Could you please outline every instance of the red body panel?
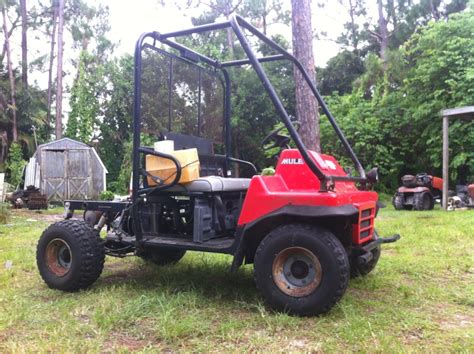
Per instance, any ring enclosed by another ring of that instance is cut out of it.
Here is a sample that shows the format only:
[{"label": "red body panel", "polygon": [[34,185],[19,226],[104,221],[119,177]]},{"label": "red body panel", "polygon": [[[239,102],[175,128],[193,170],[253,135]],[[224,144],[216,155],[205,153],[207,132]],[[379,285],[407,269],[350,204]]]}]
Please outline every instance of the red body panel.
[{"label": "red body panel", "polygon": [[[333,191],[325,192],[319,192],[320,182],[303,160],[299,151],[295,149],[288,149],[281,153],[274,176],[254,176],[251,180],[237,225],[245,225],[289,204],[303,206],[324,206],[333,207],[351,204],[358,208],[360,212],[364,209],[371,209],[371,219],[369,234],[364,240],[357,240],[357,244],[362,243],[372,238],[373,232],[373,219],[375,212],[375,205],[378,198],[377,193],[370,191],[359,191],[353,182],[337,182]],[[331,156],[316,153],[311,151],[311,156],[323,172],[330,175],[345,176],[346,174],[337,161]]]},{"label": "red body panel", "polygon": [[442,190],[443,183],[443,179],[438,177],[432,177],[432,187],[439,190]]},{"label": "red body panel", "polygon": [[474,198],[474,184],[470,184],[468,187],[468,193],[470,197],[470,198]]}]

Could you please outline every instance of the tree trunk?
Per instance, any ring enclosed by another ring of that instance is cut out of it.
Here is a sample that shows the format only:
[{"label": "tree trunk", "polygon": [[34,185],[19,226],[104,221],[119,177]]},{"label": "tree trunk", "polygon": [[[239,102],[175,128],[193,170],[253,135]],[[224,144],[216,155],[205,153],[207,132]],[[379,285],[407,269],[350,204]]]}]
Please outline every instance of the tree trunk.
[{"label": "tree trunk", "polygon": [[380,46],[380,58],[381,58],[384,71],[388,70],[387,69],[387,64],[389,32],[388,31],[386,18],[384,17],[382,0],[377,0],[378,10],[378,21],[379,29],[378,38]]},{"label": "tree trunk", "polygon": [[[232,35],[233,31],[230,27],[227,30],[227,43],[229,50],[229,59],[233,60],[234,58],[234,46],[233,39]],[[229,20],[231,13],[231,5],[230,1],[225,2],[224,14],[227,20]]]},{"label": "tree trunk", "polygon": [[357,8],[357,3],[353,5],[353,0],[349,0],[349,13],[351,21],[352,44],[354,51],[357,55],[359,55],[358,44],[358,37],[356,28],[355,17],[355,12]]},{"label": "tree trunk", "polygon": [[52,81],[54,58],[55,57],[54,52],[56,35],[57,15],[57,7],[53,0],[53,25],[51,37],[51,43],[49,63],[48,79],[47,100],[47,127],[49,133],[49,129],[51,122],[51,110],[53,85]]},{"label": "tree trunk", "polygon": [[[301,122],[300,133],[302,139],[307,148],[315,151],[320,152],[320,142],[319,121],[318,104],[310,88],[306,83],[301,73],[295,66],[294,71],[296,102],[296,113],[299,120]],[[299,60],[314,83],[316,76],[312,40],[313,38],[312,33],[310,0],[292,0],[292,26],[293,48],[295,57]]]},{"label": "tree trunk", "polygon": [[[15,29],[17,28],[19,19],[20,19],[20,15],[18,15],[16,19],[11,22],[11,27],[9,30],[7,35],[5,35],[5,39],[10,38]],[[3,62],[4,58],[6,54],[6,39],[2,47],[2,51],[0,55],[0,66]]]},{"label": "tree trunk", "polygon": [[441,16],[440,15],[438,8],[439,5],[434,4],[433,0],[430,0],[430,8],[433,18],[436,22],[439,21]]},{"label": "tree trunk", "polygon": [[17,127],[17,123],[16,110],[17,110],[15,98],[15,78],[13,73],[11,57],[10,45],[7,26],[7,19],[5,6],[2,6],[3,30],[5,38],[6,53],[7,59],[7,65],[10,84],[11,100],[11,107],[10,109],[12,113],[12,132],[13,142],[16,142],[18,138]]},{"label": "tree trunk", "polygon": [[20,8],[22,28],[22,39],[21,43],[22,59],[22,82],[23,90],[28,90],[28,70],[27,47],[27,17],[26,4],[26,0],[20,0]]},{"label": "tree trunk", "polygon": [[63,68],[63,39],[64,17],[64,0],[58,0],[59,4],[58,19],[58,45],[57,68],[57,83],[56,106],[56,123],[55,125],[56,139],[62,139],[62,99],[63,89],[62,84]]}]

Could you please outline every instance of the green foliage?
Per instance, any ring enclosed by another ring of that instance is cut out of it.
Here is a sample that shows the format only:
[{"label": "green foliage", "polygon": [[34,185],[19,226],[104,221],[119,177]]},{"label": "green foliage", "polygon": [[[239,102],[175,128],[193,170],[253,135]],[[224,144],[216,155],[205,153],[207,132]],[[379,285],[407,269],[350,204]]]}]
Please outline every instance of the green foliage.
[{"label": "green foliage", "polygon": [[275,173],[275,169],[272,167],[269,167],[262,169],[261,175],[266,176],[273,176]]},{"label": "green foliage", "polygon": [[362,60],[356,53],[344,50],[329,60],[325,68],[318,70],[319,86],[320,90],[323,95],[330,95],[334,92],[336,92],[340,95],[352,92],[352,85],[355,79],[364,73],[364,65]]},{"label": "green foliage", "polygon": [[[98,151],[109,172],[108,177],[109,181],[117,181],[123,169],[123,164],[124,154],[131,154],[131,150],[127,152],[126,147],[131,138],[132,132],[133,83],[133,56],[127,55],[108,63],[105,67],[105,79],[109,83],[105,88],[104,95],[108,98],[102,103],[103,111],[103,118],[99,125],[100,129],[100,134],[98,146]],[[118,193],[125,193],[128,189],[128,182],[126,183],[118,183],[124,187],[113,190]]]},{"label": "green foliage", "polygon": [[8,182],[16,188],[22,180],[22,176],[24,168],[27,163],[23,158],[22,146],[18,143],[12,143],[9,150],[8,158],[6,166],[9,174]]},{"label": "green foliage", "polygon": [[109,188],[116,193],[122,195],[128,194],[130,184],[130,180],[132,171],[132,142],[131,140],[124,143],[124,150],[121,161],[119,160],[121,167],[118,174],[117,178],[110,183],[108,183]]},{"label": "green foliage", "polygon": [[[464,13],[451,16],[450,21],[433,23],[412,37],[403,50],[409,70],[405,79],[403,93],[406,97],[406,108],[413,121],[414,127],[418,133],[421,141],[426,141],[426,145],[415,142],[415,147],[426,154],[426,163],[437,168],[441,166],[442,130],[441,122],[439,113],[441,109],[472,105],[474,101],[474,39],[473,35],[474,21],[474,14],[471,10]],[[474,121],[451,120],[450,129],[450,146],[453,156],[459,155],[451,160],[451,167],[456,168],[466,163],[474,175]]]},{"label": "green foliage", "polygon": [[109,190],[105,190],[107,191],[103,191],[100,195],[100,200],[110,201],[114,199],[115,196],[113,192]]},{"label": "green foliage", "polygon": [[[474,100],[474,77],[470,73],[474,65],[474,40],[472,36],[474,25],[474,18],[471,10],[461,14],[452,16],[449,21],[432,23],[419,31],[408,41],[400,51],[391,51],[387,68],[387,72],[383,72],[379,58],[373,55],[367,57],[365,61],[366,71],[357,81],[354,90],[351,94],[343,96],[333,95],[327,99],[333,113],[364,166],[368,168],[379,165],[384,185],[392,190],[397,186],[399,177],[406,173],[428,172],[437,175],[441,175],[442,139],[440,109],[471,105]],[[466,164],[473,180],[474,168],[474,121],[452,120],[450,129],[453,178],[457,178],[457,170]],[[323,119],[321,125],[323,151],[332,153],[338,156],[343,155],[343,150],[327,122]],[[343,163],[349,163],[346,159],[342,159]]]},{"label": "green foliage", "polygon": [[104,74],[104,69],[102,65],[95,60],[97,59],[85,50],[83,50],[80,55],[77,75],[72,87],[70,101],[71,111],[68,118],[67,127],[65,132],[65,136],[82,141],[89,144],[93,139],[93,134],[98,125],[98,120],[100,113],[100,105],[99,101],[101,92],[103,92]]}]

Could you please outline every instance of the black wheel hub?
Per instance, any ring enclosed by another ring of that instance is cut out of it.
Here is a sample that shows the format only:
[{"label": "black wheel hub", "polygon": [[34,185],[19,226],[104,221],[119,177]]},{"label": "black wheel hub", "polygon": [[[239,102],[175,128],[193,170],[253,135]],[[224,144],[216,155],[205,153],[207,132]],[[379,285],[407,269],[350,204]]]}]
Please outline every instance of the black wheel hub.
[{"label": "black wheel hub", "polygon": [[71,256],[68,248],[66,245],[62,245],[58,252],[58,263],[65,268],[69,268],[71,260]]},{"label": "black wheel hub", "polygon": [[309,265],[305,262],[301,260],[296,260],[291,266],[291,272],[294,277],[298,279],[303,279],[308,276],[309,272]]},{"label": "black wheel hub", "polygon": [[50,271],[55,275],[59,277],[65,276],[69,272],[71,265],[72,260],[72,256],[70,248],[68,244],[63,239],[57,238],[49,242],[46,248],[46,252],[45,256],[47,265]]}]

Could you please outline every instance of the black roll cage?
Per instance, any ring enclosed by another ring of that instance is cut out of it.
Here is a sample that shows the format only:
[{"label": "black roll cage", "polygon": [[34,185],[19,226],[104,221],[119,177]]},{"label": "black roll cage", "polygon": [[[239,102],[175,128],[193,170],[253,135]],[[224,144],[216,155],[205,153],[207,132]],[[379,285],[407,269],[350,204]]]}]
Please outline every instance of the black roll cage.
[{"label": "black roll cage", "polygon": [[[135,202],[139,195],[143,193],[144,189],[140,190],[140,153],[148,153],[168,158],[172,160],[178,168],[179,165],[172,156],[155,152],[140,147],[141,115],[141,87],[142,49],[150,45],[144,44],[147,38],[160,42],[179,51],[184,58],[196,59],[222,72],[224,78],[225,94],[224,108],[226,161],[238,161],[231,156],[230,107],[230,79],[226,68],[251,64],[273,103],[284,124],[306,163],[320,181],[320,192],[328,192],[328,186],[337,181],[347,181],[360,182],[363,186],[367,181],[365,171],[344,135],[339,127],[314,83],[300,62],[291,54],[238,15],[232,15],[229,20],[217,23],[207,24],[169,33],[148,32],[141,35],[136,43],[135,49],[134,90],[133,149],[133,161],[132,198]],[[344,176],[336,176],[325,174],[317,165],[311,157],[308,152],[275,90],[268,78],[261,64],[265,62],[270,62],[288,59],[299,70],[329,121],[358,171],[360,177]],[[228,28],[232,29],[249,59],[220,62],[197,52],[181,44],[169,39],[170,38],[196,34]],[[257,38],[280,54],[257,58],[242,30],[247,30]],[[180,170],[176,175],[175,182],[179,180]]]}]

